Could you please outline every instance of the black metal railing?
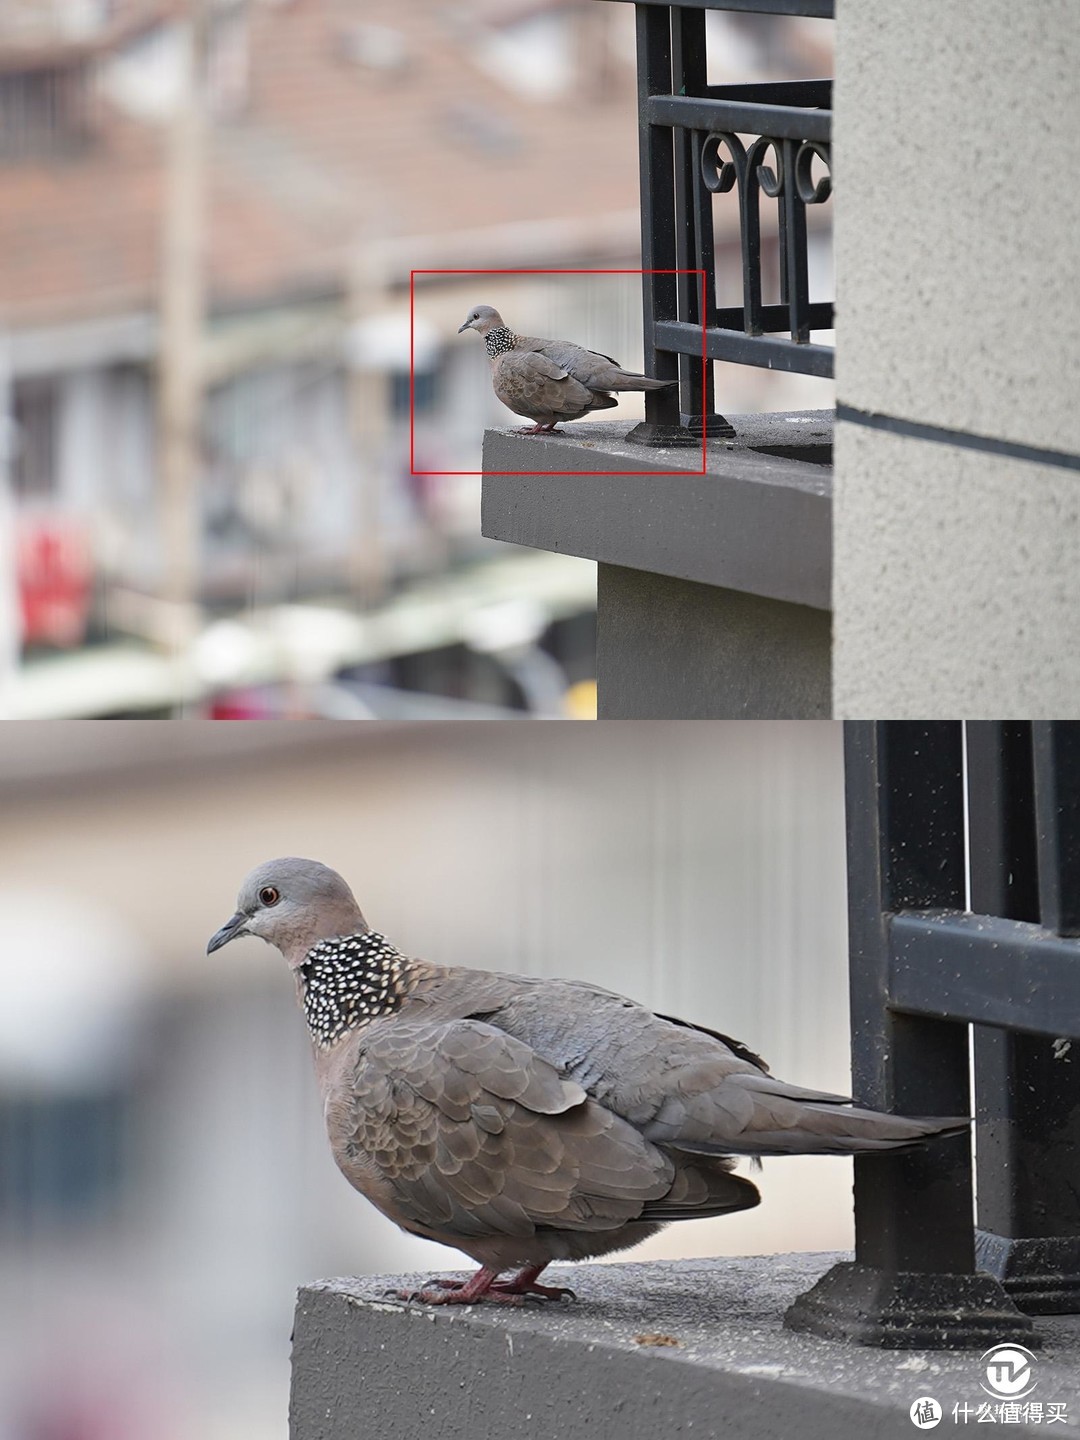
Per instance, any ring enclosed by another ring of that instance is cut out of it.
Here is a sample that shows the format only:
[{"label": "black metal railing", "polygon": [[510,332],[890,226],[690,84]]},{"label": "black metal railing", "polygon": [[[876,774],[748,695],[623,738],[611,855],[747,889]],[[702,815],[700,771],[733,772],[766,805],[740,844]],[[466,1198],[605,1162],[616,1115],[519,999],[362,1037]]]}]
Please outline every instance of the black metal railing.
[{"label": "black metal railing", "polygon": [[[703,425],[710,437],[734,432],[715,410],[712,361],[727,361],[824,376],[833,374],[833,347],[811,341],[812,333],[833,327],[833,304],[810,301],[806,210],[830,197],[831,80],[815,80],[719,86],[706,83],[706,10],[723,10],[831,18],[834,0],[702,0],[680,5],[664,0],[636,0],[645,354],[647,367],[660,378],[681,381],[677,391],[651,393],[646,399],[646,422],[630,435],[645,444],[699,443]],[[743,304],[719,307],[717,303],[717,258],[713,222],[713,195],[734,191],[739,206]],[[779,303],[764,303],[762,283],[761,194],[776,200]]]},{"label": "black metal railing", "polygon": [[967,1114],[974,1091],[978,1229],[974,1204],[971,1149],[967,1136],[938,1140],[918,1150],[856,1159],[856,1262],[835,1268],[788,1312],[791,1327],[887,1347],[970,1347],[1008,1340],[1039,1344],[1027,1313],[1080,1312],[1080,722],[857,722],[846,727],[851,1002],[854,1093],[863,1103],[908,1114]]}]

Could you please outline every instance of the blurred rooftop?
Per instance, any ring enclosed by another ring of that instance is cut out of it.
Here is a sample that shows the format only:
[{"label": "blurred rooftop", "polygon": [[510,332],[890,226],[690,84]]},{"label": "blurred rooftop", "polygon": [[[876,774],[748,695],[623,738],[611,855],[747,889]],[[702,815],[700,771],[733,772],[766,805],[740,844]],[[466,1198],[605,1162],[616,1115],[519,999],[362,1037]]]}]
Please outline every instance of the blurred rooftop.
[{"label": "blurred rooftop", "polygon": [[[544,224],[549,258],[552,217],[566,221],[565,252],[586,259],[611,246],[601,225],[593,238],[574,224],[622,212],[619,248],[635,235],[637,172],[633,57],[621,8],[576,4],[447,6],[434,0],[370,0],[360,12],[345,0],[292,0],[221,9],[212,22],[208,78],[216,124],[211,151],[208,277],[213,304],[220,308],[336,291],[347,281],[350,248],[369,235],[422,238],[423,262],[411,243],[400,251],[403,268],[460,261],[460,234],[507,224],[526,240],[529,221]],[[162,127],[176,64],[175,5],[126,0],[99,27],[61,25],[56,8],[23,1],[0,29],[0,64],[52,67],[55,86],[76,85],[79,71],[93,68],[79,148],[59,166],[46,149],[0,171],[0,317],[18,326],[155,306],[163,188]],[[490,263],[515,263],[504,233]],[[586,56],[592,80],[587,88],[574,71]],[[589,184],[568,183],[585,170]],[[66,123],[58,108],[49,123]]]}]

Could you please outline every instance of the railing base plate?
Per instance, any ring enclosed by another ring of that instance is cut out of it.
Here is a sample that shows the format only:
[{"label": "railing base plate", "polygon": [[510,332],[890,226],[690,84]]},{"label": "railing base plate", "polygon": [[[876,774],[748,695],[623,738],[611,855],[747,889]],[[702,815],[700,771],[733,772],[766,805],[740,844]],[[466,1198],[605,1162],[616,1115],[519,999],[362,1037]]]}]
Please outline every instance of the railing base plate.
[{"label": "railing base plate", "polygon": [[855,1263],[842,1263],[833,1267],[813,1288],[799,1297],[785,1314],[784,1327],[826,1338],[886,1349],[986,1349],[998,1343],[1013,1342],[1034,1350],[1042,1343],[1029,1318],[1019,1311],[999,1281],[986,1274],[960,1275],[886,1271]]},{"label": "railing base plate", "polygon": [[704,425],[709,440],[736,438],[736,431],[727,418],[715,413],[704,417],[695,415],[684,418],[684,422],[677,426],[655,424],[647,421],[640,423],[628,432],[626,439],[635,443],[659,448],[677,446],[701,446]]},{"label": "railing base plate", "polygon": [[682,426],[659,425],[648,422],[639,422],[626,436],[627,441],[656,448],[701,446],[700,432],[696,435],[690,430]]},{"label": "railing base plate", "polygon": [[1080,1313],[1080,1236],[1019,1238],[1009,1238],[979,1229],[976,1233],[976,1255],[979,1268],[999,1280],[1010,1297],[1021,1310],[1029,1314]]},{"label": "railing base plate", "polygon": [[709,440],[736,438],[736,432],[733,426],[725,416],[717,412],[704,415],[691,415],[683,417],[683,423],[699,441],[705,430]]}]

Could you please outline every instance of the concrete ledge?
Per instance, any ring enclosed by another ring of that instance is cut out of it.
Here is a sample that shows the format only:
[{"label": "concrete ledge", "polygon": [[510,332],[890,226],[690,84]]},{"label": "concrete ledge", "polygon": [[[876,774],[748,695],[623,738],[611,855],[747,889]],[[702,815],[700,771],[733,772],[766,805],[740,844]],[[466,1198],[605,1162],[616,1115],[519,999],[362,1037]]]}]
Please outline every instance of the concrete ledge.
[{"label": "concrete ledge", "polygon": [[[757,446],[831,455],[832,411],[732,416],[737,440],[708,442],[706,474],[700,473],[701,449],[656,450],[625,441],[631,423],[576,423],[550,436],[527,437],[514,430],[488,430],[484,440],[482,531],[488,537],[826,610],[830,609],[832,466],[761,451]],[[641,473],[604,475],[595,472],[621,470]]]},{"label": "concrete ledge", "polygon": [[[908,1414],[914,1400],[929,1394],[945,1408],[940,1433],[957,1434],[951,1407],[967,1403],[974,1426],[984,1372],[974,1353],[880,1352],[784,1331],[781,1320],[789,1303],[843,1256],[796,1254],[745,1259],[552,1268],[557,1281],[572,1282],[579,1300],[512,1310],[493,1307],[429,1309],[385,1299],[386,1290],[410,1282],[399,1277],[324,1281],[299,1291],[294,1337],[290,1440],[356,1440],[362,1436],[392,1436],[394,1440],[506,1440],[506,1436],[601,1440],[648,1440],[668,1434],[760,1440],[792,1435],[800,1440],[908,1440],[916,1433]],[[1067,1404],[1070,1428],[1080,1420],[1080,1316],[1046,1316],[1037,1321],[1047,1346],[1035,1362],[1036,1387],[1031,1399]],[[1033,1434],[1036,1427],[1017,1423],[1010,1433]]]}]

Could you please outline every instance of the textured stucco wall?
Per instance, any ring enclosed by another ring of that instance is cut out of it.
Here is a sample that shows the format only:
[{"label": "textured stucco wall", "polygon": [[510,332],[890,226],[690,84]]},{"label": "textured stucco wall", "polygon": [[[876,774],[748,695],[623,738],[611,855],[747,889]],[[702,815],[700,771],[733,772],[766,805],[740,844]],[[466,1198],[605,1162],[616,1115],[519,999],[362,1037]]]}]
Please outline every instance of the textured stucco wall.
[{"label": "textured stucco wall", "polygon": [[845,718],[948,716],[1053,718],[1080,714],[1080,473],[844,425],[838,434],[835,544],[834,709]]},{"label": "textured stucco wall", "polygon": [[1080,4],[1075,0],[980,0],[977,5],[942,5],[939,0],[906,0],[898,6],[875,0],[838,0],[834,148],[837,185],[836,246],[840,340],[837,358],[838,396],[846,405],[1046,447],[1080,452],[1080,351],[1075,338],[1080,281],[1077,59],[1080,54]]},{"label": "textured stucco wall", "polygon": [[934,0],[885,7],[879,0],[838,0],[834,151],[837,185],[838,403],[862,412],[970,434],[991,442],[989,454],[838,421],[834,521],[834,714],[839,715],[1080,715],[1080,586],[1076,578],[1080,473],[992,453],[995,442],[1011,442],[1069,454],[1080,454],[1080,243],[1080,128],[1076,124],[1076,58],[1080,51],[1080,5],[1074,0],[982,0],[978,6],[944,6]]}]

